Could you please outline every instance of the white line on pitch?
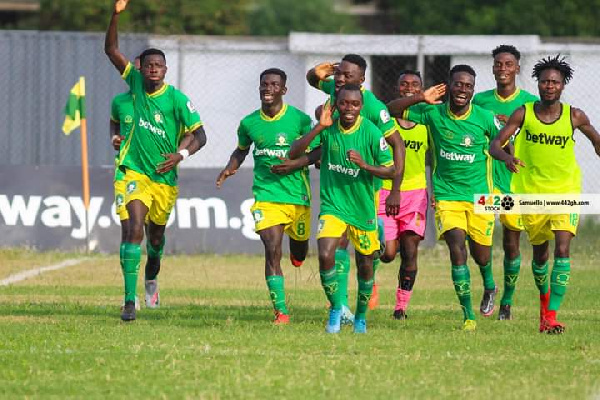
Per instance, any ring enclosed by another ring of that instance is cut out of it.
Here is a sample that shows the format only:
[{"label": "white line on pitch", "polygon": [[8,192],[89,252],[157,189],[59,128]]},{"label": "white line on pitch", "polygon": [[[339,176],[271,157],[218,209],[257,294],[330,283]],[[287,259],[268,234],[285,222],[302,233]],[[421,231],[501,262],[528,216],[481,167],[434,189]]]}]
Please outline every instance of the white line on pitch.
[{"label": "white line on pitch", "polygon": [[86,260],[84,257],[80,259],[72,259],[66,260],[57,264],[47,266],[25,271],[11,275],[7,278],[0,280],[0,286],[7,286],[24,280],[33,277],[38,276],[45,272],[59,270],[68,267],[72,266],[77,265]]}]

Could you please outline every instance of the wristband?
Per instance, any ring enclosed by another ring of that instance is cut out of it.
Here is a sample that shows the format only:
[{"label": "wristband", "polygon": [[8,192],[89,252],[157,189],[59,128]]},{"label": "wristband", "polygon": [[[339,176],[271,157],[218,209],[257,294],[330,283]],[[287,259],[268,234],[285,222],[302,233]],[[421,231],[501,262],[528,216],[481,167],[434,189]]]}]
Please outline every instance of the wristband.
[{"label": "wristband", "polygon": [[179,154],[183,157],[183,160],[187,159],[189,156],[190,155],[189,150],[185,149],[181,149],[183,150],[179,150],[178,153]]}]

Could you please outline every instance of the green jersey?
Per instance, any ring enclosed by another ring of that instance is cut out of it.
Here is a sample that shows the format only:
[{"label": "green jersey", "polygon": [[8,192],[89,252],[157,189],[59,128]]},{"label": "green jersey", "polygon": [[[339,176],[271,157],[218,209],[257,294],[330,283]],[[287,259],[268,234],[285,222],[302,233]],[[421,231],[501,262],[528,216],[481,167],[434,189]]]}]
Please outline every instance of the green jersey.
[{"label": "green jersey", "polygon": [[421,103],[406,109],[403,118],[428,127],[430,133],[434,166],[432,181],[436,200],[448,200],[473,202],[474,194],[485,193],[490,193],[493,187],[492,176],[492,160],[488,153],[490,140],[494,138],[499,132],[499,123],[491,112],[475,105],[470,105],[468,112],[461,116],[456,116],[451,112],[447,103],[432,105]]},{"label": "green jersey", "polygon": [[350,149],[358,152],[366,163],[372,165],[394,165],[386,142],[379,129],[370,121],[360,115],[354,126],[346,130],[337,121],[331,126],[321,132],[320,137],[322,148],[320,175],[320,215],[333,215],[350,225],[366,231],[374,231],[377,227],[377,210],[375,202],[375,177],[348,160],[347,153]]},{"label": "green jersey", "polygon": [[[396,130],[395,122],[390,116],[387,106],[376,97],[371,91],[361,88],[363,96],[363,107],[361,110],[360,115],[364,117],[373,123],[378,127],[385,138],[393,134]],[[335,104],[335,82],[333,79],[329,79],[319,82],[319,89],[330,96],[331,103]],[[376,178],[376,183],[375,190],[379,190],[382,185],[382,179]],[[339,115],[336,110],[334,117],[335,119]],[[391,188],[391,183],[389,185]]]},{"label": "green jersey", "polygon": [[310,189],[308,168],[304,168],[283,176],[271,173],[271,167],[282,163],[281,158],[289,158],[289,152],[292,142],[311,130],[311,118],[305,113],[290,105],[284,104],[279,113],[273,117],[266,116],[260,108],[242,119],[238,129],[238,147],[243,150],[248,149],[253,143],[254,172],[253,193],[256,200],[261,201],[310,206]]},{"label": "green jersey", "polygon": [[134,115],[134,130],[122,147],[119,163],[120,168],[131,169],[146,175],[153,181],[171,186],[177,186],[177,168],[163,174],[157,174],[156,167],[165,160],[162,154],[176,153],[181,138],[184,134],[195,130],[202,125],[199,114],[187,96],[170,85],[164,84],[162,88],[151,94],[145,92],[142,74],[129,63],[122,76],[129,86],[133,97]]},{"label": "green jersey", "polygon": [[525,114],[523,123],[515,139],[515,156],[524,162],[525,168],[520,168],[519,173],[513,175],[511,187],[515,193],[530,194],[534,193],[567,194],[577,194],[581,192],[581,176],[580,169],[575,156],[575,142],[573,137],[574,133],[571,118],[571,107],[565,103],[561,104],[561,116],[554,122],[549,124],[538,120],[534,110],[534,102],[525,104]]},{"label": "green jersey", "polygon": [[[472,103],[491,111],[496,115],[502,115],[509,117],[514,111],[528,102],[537,101],[538,97],[524,90],[517,88],[515,92],[507,98],[503,98],[499,96],[496,89],[493,89],[476,94],[473,98]],[[502,161],[493,159],[494,181],[494,186],[503,193],[510,193],[510,188],[511,172],[507,169]],[[505,124],[500,122],[502,127]]]},{"label": "green jersey", "polygon": [[[134,116],[133,99],[130,92],[122,93],[114,97],[111,103],[111,121],[119,125],[120,129],[120,135],[125,137],[125,142],[133,129],[133,120]],[[120,150],[115,156],[115,174],[114,181],[120,181],[124,179],[124,173],[119,169]]]}]

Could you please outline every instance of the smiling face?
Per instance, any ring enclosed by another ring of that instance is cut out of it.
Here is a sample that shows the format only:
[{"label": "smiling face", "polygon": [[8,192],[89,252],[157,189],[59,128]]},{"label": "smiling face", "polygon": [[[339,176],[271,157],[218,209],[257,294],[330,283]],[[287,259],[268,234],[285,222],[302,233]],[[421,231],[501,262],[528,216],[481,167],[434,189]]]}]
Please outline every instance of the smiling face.
[{"label": "smiling face", "polygon": [[418,75],[412,74],[407,73],[400,76],[398,80],[398,89],[399,97],[402,98],[409,97],[419,93],[422,91],[422,83],[421,79]]},{"label": "smiling face", "polygon": [[475,77],[468,73],[463,71],[459,72],[456,72],[452,75],[449,86],[449,99],[452,104],[459,108],[468,106],[473,96],[475,84]]},{"label": "smiling face", "polygon": [[354,84],[360,86],[365,81],[364,73],[359,66],[347,61],[343,61],[335,67],[334,74],[335,88],[335,92],[338,93],[341,87],[347,84]]},{"label": "smiling face", "polygon": [[561,95],[565,85],[563,76],[559,70],[551,68],[549,68],[542,71],[539,78],[538,83],[538,88],[541,100],[545,102],[551,102],[560,100]]},{"label": "smiling face", "polygon": [[505,86],[514,84],[517,74],[519,74],[520,70],[519,62],[513,54],[504,52],[505,53],[500,53],[495,56],[492,71],[496,81],[500,85]]},{"label": "smiling face", "polygon": [[261,102],[263,106],[269,106],[275,104],[281,103],[283,95],[286,93],[287,89],[285,83],[280,75],[276,74],[264,74],[260,81],[259,91]]},{"label": "smiling face", "polygon": [[340,122],[343,127],[347,128],[355,124],[362,108],[363,102],[362,93],[358,90],[344,90],[339,91],[336,102],[336,106],[339,113]]}]

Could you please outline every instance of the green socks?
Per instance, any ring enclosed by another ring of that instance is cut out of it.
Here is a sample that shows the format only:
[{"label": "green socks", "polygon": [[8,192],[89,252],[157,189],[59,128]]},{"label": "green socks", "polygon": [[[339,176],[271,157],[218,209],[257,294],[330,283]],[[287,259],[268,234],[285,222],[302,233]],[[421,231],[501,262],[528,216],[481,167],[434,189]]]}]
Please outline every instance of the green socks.
[{"label": "green socks", "polygon": [[288,314],[288,311],[285,302],[284,277],[282,276],[275,275],[266,277],[267,284],[274,309],[282,314]]},{"label": "green socks", "polygon": [[356,319],[366,319],[366,312],[368,307],[368,303],[372,293],[374,281],[373,279],[366,281],[358,278],[358,289],[357,304],[355,316]]},{"label": "green socks", "polygon": [[341,304],[348,307],[348,277],[350,269],[350,260],[348,251],[346,249],[338,248],[335,252],[335,270],[337,275],[338,287]]},{"label": "green socks", "polygon": [[516,286],[520,271],[521,257],[517,256],[514,260],[510,260],[506,258],[504,260],[504,290],[503,295],[501,301],[501,305],[512,305],[512,299]]},{"label": "green socks", "polygon": [[547,293],[549,289],[548,280],[548,262],[544,263],[543,265],[539,265],[532,261],[532,269],[535,282],[536,285],[542,295]]},{"label": "green socks", "polygon": [[565,294],[570,278],[570,258],[555,258],[554,264],[551,275],[551,290],[548,310],[553,311],[557,311],[560,307],[561,302]]},{"label": "green socks", "polygon": [[122,243],[120,250],[120,261],[124,277],[125,293],[125,301],[135,301],[137,280],[141,256],[140,244],[128,243]]},{"label": "green socks", "polygon": [[455,289],[457,295],[463,311],[465,320],[475,320],[475,315],[472,308],[470,282],[470,273],[467,265],[460,265],[458,266],[452,265],[452,278]]},{"label": "green socks", "polygon": [[487,290],[493,290],[496,288],[495,283],[493,278],[492,263],[491,258],[490,261],[484,266],[479,266],[481,274],[483,279],[484,289]]},{"label": "green socks", "polygon": [[342,305],[340,297],[339,285],[336,274],[336,268],[331,268],[330,270],[324,271],[320,271],[321,283],[325,293],[331,305],[331,309],[340,310]]},{"label": "green socks", "polygon": [[375,279],[375,275],[381,263],[380,259],[374,259],[373,262],[373,276]]}]

